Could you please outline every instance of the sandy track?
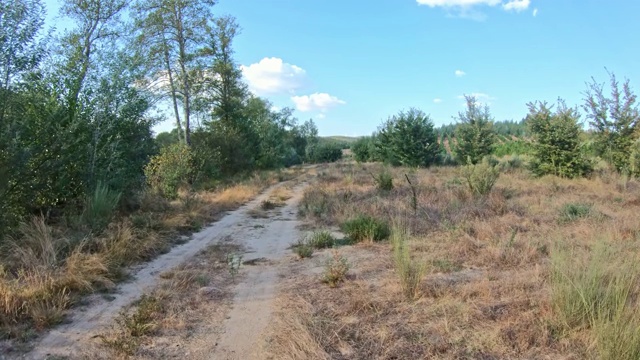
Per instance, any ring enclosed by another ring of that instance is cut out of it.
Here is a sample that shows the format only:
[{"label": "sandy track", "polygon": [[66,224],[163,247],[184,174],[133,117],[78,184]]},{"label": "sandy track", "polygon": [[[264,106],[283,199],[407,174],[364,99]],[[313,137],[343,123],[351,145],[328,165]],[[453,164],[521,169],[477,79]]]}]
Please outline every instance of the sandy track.
[{"label": "sandy track", "polygon": [[305,184],[299,185],[293,189],[294,197],[287,201],[287,205],[277,211],[278,215],[265,219],[255,219],[248,215],[246,211],[257,207],[262,201],[266,200],[274,189],[284,184],[278,184],[268,189],[251,201],[200,232],[193,235],[191,240],[139,268],[132,274],[134,279],[127,283],[120,285],[114,299],[110,301],[98,297],[88,306],[73,312],[68,323],[53,329],[36,344],[33,351],[26,355],[26,359],[46,359],[49,355],[64,356],[72,356],[82,350],[83,345],[90,343],[95,335],[107,329],[121,310],[136,300],[143,294],[151,291],[159,281],[159,274],[178,266],[191,258],[211,244],[230,239],[244,246],[249,251],[244,256],[244,261],[262,257],[271,261],[246,269],[247,275],[241,283],[237,285],[234,307],[229,315],[224,327],[224,332],[217,346],[213,338],[214,349],[209,349],[207,356],[214,359],[250,359],[248,351],[253,352],[257,347],[257,341],[270,316],[274,288],[278,278],[278,271],[274,263],[283,257],[288,246],[297,239],[296,209]]}]

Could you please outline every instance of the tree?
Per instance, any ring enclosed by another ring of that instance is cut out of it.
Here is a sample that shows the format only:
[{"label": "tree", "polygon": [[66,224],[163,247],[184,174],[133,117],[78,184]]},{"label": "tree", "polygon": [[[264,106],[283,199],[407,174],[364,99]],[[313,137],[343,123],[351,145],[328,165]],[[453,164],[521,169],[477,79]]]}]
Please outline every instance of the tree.
[{"label": "tree", "polygon": [[[136,4],[134,13],[136,26],[138,33],[138,52],[148,54],[150,76],[160,82],[168,82],[168,92],[172,102],[177,125],[180,132],[184,134],[184,140],[187,145],[191,144],[191,128],[192,104],[199,79],[195,76],[202,73],[196,70],[201,66],[200,59],[208,54],[204,49],[206,44],[207,34],[211,27],[210,23],[213,18],[211,7],[215,5],[217,1],[213,0],[139,0]],[[182,115],[178,109],[178,103],[182,104]]]},{"label": "tree", "polygon": [[493,128],[493,119],[490,114],[488,106],[481,107],[474,96],[465,96],[467,107],[466,112],[460,112],[457,118],[460,122],[455,131],[456,142],[453,150],[458,162],[462,164],[470,163],[475,164],[479,163],[484,157],[491,154],[496,138]]},{"label": "tree", "polygon": [[429,117],[418,109],[413,108],[407,111],[402,111],[398,114],[391,117],[379,128],[377,146],[377,150],[382,160],[396,166],[427,167],[435,163],[440,150],[437,135],[433,123]]},{"label": "tree", "polygon": [[557,109],[554,113],[546,102],[528,103],[529,113],[525,120],[533,137],[533,159],[530,164],[531,171],[537,176],[552,174],[557,176],[573,178],[587,175],[592,171],[592,167],[582,151],[580,140],[581,128],[577,109],[567,107],[563,100],[559,100]]},{"label": "tree", "polygon": [[590,121],[590,125],[594,130],[596,152],[610,163],[620,172],[629,172],[631,168],[629,156],[634,143],[638,136],[638,124],[640,120],[640,111],[637,103],[637,98],[630,86],[629,79],[625,80],[621,87],[614,74],[610,73],[611,98],[607,98],[604,94],[604,84],[598,84],[593,78],[591,83],[587,84],[588,88],[585,94],[585,103],[584,108]]}]

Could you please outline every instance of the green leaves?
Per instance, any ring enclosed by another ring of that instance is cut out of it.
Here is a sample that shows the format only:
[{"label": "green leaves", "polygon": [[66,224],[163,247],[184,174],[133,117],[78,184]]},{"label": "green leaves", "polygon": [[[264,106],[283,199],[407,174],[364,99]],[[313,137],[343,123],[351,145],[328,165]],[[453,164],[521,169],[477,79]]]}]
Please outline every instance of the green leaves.
[{"label": "green leaves", "polygon": [[433,123],[429,117],[423,112],[417,109],[413,108],[409,110],[401,112],[397,115],[391,117],[380,127],[376,142],[377,152],[382,160],[395,166],[424,167],[428,167],[436,162],[440,149]]},{"label": "green leaves", "polygon": [[573,178],[588,175],[592,170],[592,164],[587,159],[581,148],[580,137],[581,131],[577,109],[567,107],[563,100],[559,100],[558,107],[555,112],[544,102],[528,103],[529,111],[526,120],[533,138],[533,159],[530,164],[531,171],[538,176],[552,174],[557,176]]},{"label": "green leaves", "polygon": [[486,156],[491,155],[496,139],[496,135],[493,126],[493,119],[490,114],[488,106],[480,107],[475,97],[470,96],[466,96],[467,106],[466,112],[459,114],[458,118],[461,123],[455,130],[456,143],[453,147],[457,160],[460,164],[466,164],[469,160],[471,164],[477,164]]}]

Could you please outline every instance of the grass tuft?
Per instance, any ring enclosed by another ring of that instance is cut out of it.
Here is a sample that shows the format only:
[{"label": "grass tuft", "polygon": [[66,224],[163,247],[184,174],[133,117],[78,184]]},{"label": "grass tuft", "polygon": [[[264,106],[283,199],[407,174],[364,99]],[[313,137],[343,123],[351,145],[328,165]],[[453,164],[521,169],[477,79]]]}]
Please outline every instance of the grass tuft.
[{"label": "grass tuft", "polygon": [[323,276],[322,281],[327,284],[331,287],[336,287],[340,283],[344,281],[348,272],[350,267],[345,257],[341,256],[337,250],[333,250],[331,258],[327,262],[325,266],[325,270]]},{"label": "grass tuft", "polygon": [[360,215],[343,223],[341,227],[342,230],[353,243],[366,242],[379,242],[388,239],[390,235],[390,230],[389,226],[386,222],[367,215]]}]

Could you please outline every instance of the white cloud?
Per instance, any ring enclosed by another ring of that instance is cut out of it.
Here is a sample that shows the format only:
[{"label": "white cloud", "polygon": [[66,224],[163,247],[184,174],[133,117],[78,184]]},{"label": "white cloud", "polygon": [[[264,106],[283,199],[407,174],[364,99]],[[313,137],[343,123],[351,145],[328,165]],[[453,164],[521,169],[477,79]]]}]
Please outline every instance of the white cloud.
[{"label": "white cloud", "polygon": [[263,58],[260,62],[247,66],[241,65],[241,71],[248,84],[251,91],[258,95],[278,94],[289,93],[301,88],[304,84],[306,79],[306,71],[298,66],[286,63],[280,58],[273,57],[271,58]]},{"label": "white cloud", "polygon": [[536,17],[538,13],[538,9],[536,7],[533,11],[533,16]]},{"label": "white cloud", "polygon": [[436,98],[432,101],[437,104],[444,102],[443,101],[443,100],[439,98]]},{"label": "white cloud", "polygon": [[455,72],[455,76],[458,77],[462,77],[466,75],[466,73],[464,71],[460,70],[456,70]]},{"label": "white cloud", "polygon": [[316,116],[318,119],[322,119],[321,120],[326,118],[326,115],[323,113],[321,113]]},{"label": "white cloud", "polygon": [[502,5],[505,10],[508,11],[513,11],[520,12],[525,10],[529,7],[530,3],[530,0],[512,0]]},{"label": "white cloud", "polygon": [[479,21],[483,21],[486,19],[486,15],[482,12],[475,9],[482,6],[487,7],[495,7],[499,5],[506,11],[511,11],[520,12],[527,9],[532,1],[530,0],[416,0],[419,5],[425,5],[432,8],[439,7],[446,9],[450,15],[463,18],[467,18]]},{"label": "white cloud", "polygon": [[300,96],[294,96],[290,99],[295,103],[296,107],[299,111],[304,112],[317,111],[324,112],[336,106],[346,104],[346,102],[334,96],[330,95],[326,93],[313,93],[315,94]]},{"label": "white cloud", "polygon": [[476,5],[485,5],[494,6],[500,4],[502,0],[417,0],[418,5],[426,5],[430,7],[468,7]]}]

